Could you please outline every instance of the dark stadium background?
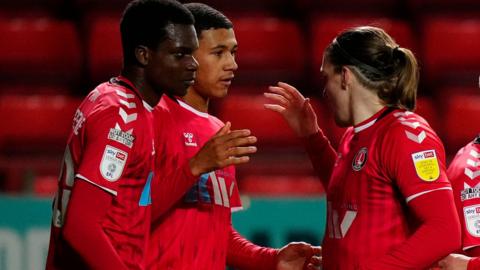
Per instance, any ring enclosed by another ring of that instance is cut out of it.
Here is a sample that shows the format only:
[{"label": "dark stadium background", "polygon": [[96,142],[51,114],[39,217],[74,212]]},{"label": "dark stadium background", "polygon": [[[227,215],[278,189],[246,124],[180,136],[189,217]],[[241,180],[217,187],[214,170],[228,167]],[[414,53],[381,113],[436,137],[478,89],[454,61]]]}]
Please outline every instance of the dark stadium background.
[{"label": "dark stadium background", "polygon": [[[239,45],[237,60],[239,68],[227,99],[213,101],[212,112],[224,121],[231,121],[234,128],[250,128],[259,139],[258,152],[249,164],[238,168],[238,181],[246,210],[233,215],[235,227],[256,243],[278,247],[291,240],[306,240],[318,245],[322,239],[325,221],[324,192],[311,167],[301,145],[280,117],[263,109],[263,93],[269,85],[282,81],[292,83],[313,99],[320,125],[336,145],[343,131],[335,126],[321,96],[322,84],[318,75],[323,49],[342,29],[367,24],[383,27],[403,47],[410,48],[418,58],[421,70],[421,80],[417,111],[427,119],[444,142],[449,160],[480,131],[480,92],[478,88],[480,71],[480,1],[476,0],[256,0],[232,1],[203,1],[224,12],[233,21]],[[121,12],[128,0],[0,0],[0,212],[0,269],[42,269],[47,246],[51,199],[55,191],[58,172],[73,114],[80,101],[94,86],[119,72],[121,64],[121,50],[118,27]]]}]

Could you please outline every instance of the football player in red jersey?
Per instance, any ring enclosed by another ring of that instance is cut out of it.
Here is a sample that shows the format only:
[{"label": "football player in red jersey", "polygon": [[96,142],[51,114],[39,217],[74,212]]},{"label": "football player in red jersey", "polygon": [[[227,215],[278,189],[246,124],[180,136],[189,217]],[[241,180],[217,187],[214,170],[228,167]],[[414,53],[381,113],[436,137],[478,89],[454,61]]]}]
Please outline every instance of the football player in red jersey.
[{"label": "football player in red jersey", "polygon": [[[151,224],[151,209],[150,184],[153,177],[154,151],[153,120],[152,111],[164,93],[183,96],[188,87],[193,84],[198,64],[191,53],[198,48],[198,42],[193,24],[194,20],[190,12],[175,0],[135,0],[128,5],[123,15],[120,25],[122,41],[124,66],[120,76],[100,85],[91,92],[77,110],[66,150],[58,188],[53,208],[52,229],[46,269],[145,269],[145,252]],[[248,160],[239,149],[237,142],[231,142],[232,133],[241,139],[244,133],[233,131],[228,134],[220,134],[214,147],[205,147],[183,168],[193,174],[221,164],[244,162]],[[222,131],[228,133],[228,127]]]},{"label": "football player in red jersey", "polygon": [[[480,269],[480,231],[479,227],[480,221],[480,144],[480,133],[474,140],[461,149],[459,151],[449,167],[447,173],[452,185],[456,204],[462,227],[462,249],[464,254],[451,254],[438,263],[441,269],[452,270],[476,270]],[[479,78],[479,89],[480,87],[480,76]]]},{"label": "football player in red jersey", "polygon": [[123,51],[124,66],[120,75],[96,87],[87,97],[76,111],[66,150],[57,193],[54,202],[50,243],[46,269],[145,269],[145,252],[150,226],[150,182],[152,178],[154,160],[152,111],[165,91],[181,95],[193,81],[198,64],[191,53],[198,47],[191,12],[174,0],[144,0],[131,2],[126,8],[120,23]]},{"label": "football player in red jersey", "polygon": [[304,98],[297,89],[285,83],[272,86],[266,96],[275,101],[265,107],[281,114],[300,137],[304,138],[309,156],[327,192],[327,230],[323,245],[323,270],[340,269],[425,269],[460,246],[460,226],[453,199],[452,189],[446,175],[445,155],[442,143],[425,119],[412,112],[415,108],[418,80],[418,67],[414,56],[410,50],[400,47],[386,32],[379,28],[367,26],[349,29],[337,36],[325,50],[321,73],[325,80],[324,94],[332,107],[337,125],[348,128],[335,152],[317,124],[316,117],[308,99]]},{"label": "football player in red jersey", "polygon": [[[147,258],[148,269],[187,269],[224,270],[227,264],[238,269],[303,269],[314,252],[319,252],[319,248],[314,248],[304,243],[292,243],[279,250],[256,246],[239,235],[231,223],[231,213],[242,208],[236,180],[234,166],[219,167],[194,178],[183,177],[179,174],[161,175],[163,171],[176,169],[176,165],[194,156],[207,141],[226,125],[208,112],[210,98],[225,98],[237,67],[235,59],[237,44],[232,23],[220,12],[206,5],[198,3],[185,4],[195,17],[195,27],[199,41],[199,48],[193,53],[199,64],[195,84],[190,87],[184,97],[164,96],[156,113],[161,115],[166,112],[171,115],[176,126],[167,134],[160,134],[157,145],[157,153],[162,152],[159,162],[160,180],[154,182],[152,198],[153,202],[153,223]],[[191,183],[187,186],[180,187],[184,182]],[[169,144],[163,147],[162,142]],[[251,137],[251,143],[256,139]]]}]

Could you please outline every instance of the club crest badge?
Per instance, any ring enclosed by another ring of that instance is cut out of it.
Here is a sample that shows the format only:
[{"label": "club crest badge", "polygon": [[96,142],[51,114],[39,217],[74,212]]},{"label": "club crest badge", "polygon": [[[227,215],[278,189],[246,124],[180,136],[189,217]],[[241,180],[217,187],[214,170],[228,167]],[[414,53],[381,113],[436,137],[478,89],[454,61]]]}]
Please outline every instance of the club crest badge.
[{"label": "club crest badge", "polygon": [[352,167],[354,171],[360,171],[365,165],[367,161],[368,157],[368,151],[366,147],[363,147],[357,152],[352,161]]}]

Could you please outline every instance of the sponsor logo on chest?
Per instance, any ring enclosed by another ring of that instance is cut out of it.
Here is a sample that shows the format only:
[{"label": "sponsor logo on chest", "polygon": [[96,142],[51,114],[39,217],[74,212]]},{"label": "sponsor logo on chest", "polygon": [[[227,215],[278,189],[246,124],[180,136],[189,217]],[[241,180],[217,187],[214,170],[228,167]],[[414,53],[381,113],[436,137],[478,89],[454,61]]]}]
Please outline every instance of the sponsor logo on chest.
[{"label": "sponsor logo on chest", "polygon": [[363,147],[356,153],[352,161],[352,167],[354,171],[360,171],[365,165],[368,159],[368,149],[365,147]]},{"label": "sponsor logo on chest", "polygon": [[183,134],[184,138],[184,142],[186,146],[193,147],[197,147],[197,144],[196,139],[193,133],[189,132],[184,132]]}]

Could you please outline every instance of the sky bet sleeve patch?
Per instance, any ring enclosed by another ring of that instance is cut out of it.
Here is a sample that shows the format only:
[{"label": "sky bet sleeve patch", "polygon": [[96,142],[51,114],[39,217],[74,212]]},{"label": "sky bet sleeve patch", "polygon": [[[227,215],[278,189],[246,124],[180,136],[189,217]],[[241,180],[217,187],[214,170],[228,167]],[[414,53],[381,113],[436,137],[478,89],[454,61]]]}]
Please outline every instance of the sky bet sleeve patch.
[{"label": "sky bet sleeve patch", "polygon": [[417,175],[423,180],[429,182],[434,181],[438,179],[440,175],[440,171],[438,162],[435,150],[428,150],[426,151],[419,152],[412,154],[412,157]]},{"label": "sky bet sleeve patch", "polygon": [[463,208],[465,220],[465,223],[468,231],[472,236],[476,237],[480,237],[480,205],[476,204],[478,205],[467,206]]},{"label": "sky bet sleeve patch", "polygon": [[104,179],[108,181],[113,182],[117,181],[120,177],[122,173],[125,166],[128,155],[127,153],[109,145],[107,145],[104,152],[100,166],[101,175],[102,175]]}]

